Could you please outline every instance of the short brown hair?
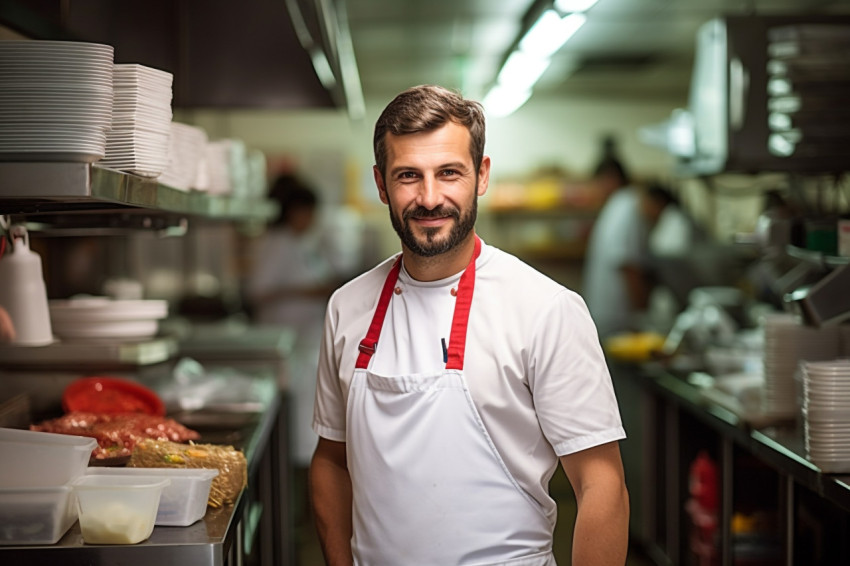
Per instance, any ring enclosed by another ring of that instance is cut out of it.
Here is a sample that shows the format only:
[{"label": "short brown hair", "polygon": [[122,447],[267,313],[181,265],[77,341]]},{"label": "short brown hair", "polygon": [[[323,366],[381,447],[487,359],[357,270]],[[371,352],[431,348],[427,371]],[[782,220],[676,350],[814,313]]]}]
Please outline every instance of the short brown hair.
[{"label": "short brown hair", "polygon": [[429,85],[420,85],[406,90],[395,97],[386,107],[376,122],[373,143],[376,165],[382,176],[385,174],[387,155],[385,140],[386,134],[401,135],[432,131],[439,128],[452,121],[467,128],[470,133],[470,152],[477,172],[483,159],[485,140],[485,119],[482,105],[475,101],[464,99],[460,94],[439,86]]}]

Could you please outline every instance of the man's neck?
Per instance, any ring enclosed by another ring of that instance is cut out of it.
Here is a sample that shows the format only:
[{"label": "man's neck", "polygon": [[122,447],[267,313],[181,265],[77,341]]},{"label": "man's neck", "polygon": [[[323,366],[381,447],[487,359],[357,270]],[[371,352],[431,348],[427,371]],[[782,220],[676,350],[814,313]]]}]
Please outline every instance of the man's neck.
[{"label": "man's neck", "polygon": [[405,269],[412,278],[418,281],[435,281],[446,278],[461,272],[467,267],[473,255],[475,243],[475,233],[471,232],[469,236],[465,241],[446,253],[431,257],[424,257],[415,254],[403,246],[403,260]]}]

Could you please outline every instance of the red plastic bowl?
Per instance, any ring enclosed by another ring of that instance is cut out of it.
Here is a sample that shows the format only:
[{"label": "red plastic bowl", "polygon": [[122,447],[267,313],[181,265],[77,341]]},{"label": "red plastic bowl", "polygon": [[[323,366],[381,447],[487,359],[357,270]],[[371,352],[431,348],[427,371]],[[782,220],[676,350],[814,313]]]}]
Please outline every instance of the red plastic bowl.
[{"label": "red plastic bowl", "polygon": [[106,377],[87,377],[76,380],[67,386],[63,393],[62,400],[62,405],[65,412],[118,413],[142,413],[160,416],[164,416],[166,412],[164,404],[154,391],[135,382],[126,379]]}]

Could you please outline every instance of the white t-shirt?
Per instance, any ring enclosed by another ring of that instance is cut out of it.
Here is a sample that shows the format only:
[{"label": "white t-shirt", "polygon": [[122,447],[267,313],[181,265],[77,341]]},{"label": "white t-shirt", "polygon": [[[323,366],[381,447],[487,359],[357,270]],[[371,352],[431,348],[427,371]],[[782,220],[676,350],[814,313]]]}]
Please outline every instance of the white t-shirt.
[{"label": "white t-shirt", "polygon": [[[501,250],[484,244],[476,265],[476,279],[468,327],[464,371],[473,401],[491,438],[514,478],[543,508],[554,523],[555,506],[548,494],[548,483],[561,456],[625,437],[611,380],[592,320],[580,296]],[[381,288],[395,258],[391,258],[338,290],[329,301],[319,365],[316,406],[313,427],[320,436],[337,441],[346,441],[346,406],[360,340],[365,336],[376,307]],[[422,373],[444,367],[441,338],[448,340],[455,300],[451,293],[461,274],[436,282],[416,282],[402,269],[397,286],[403,291],[392,296],[371,367],[374,372],[393,376]]]}]

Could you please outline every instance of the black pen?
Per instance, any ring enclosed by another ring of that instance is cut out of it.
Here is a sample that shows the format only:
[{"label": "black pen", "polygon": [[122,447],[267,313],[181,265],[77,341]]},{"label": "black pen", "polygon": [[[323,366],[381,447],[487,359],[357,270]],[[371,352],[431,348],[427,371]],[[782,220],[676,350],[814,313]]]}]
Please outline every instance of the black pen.
[{"label": "black pen", "polygon": [[442,349],[443,353],[443,362],[447,364],[448,358],[447,346],[446,343],[445,338],[441,338]]}]

